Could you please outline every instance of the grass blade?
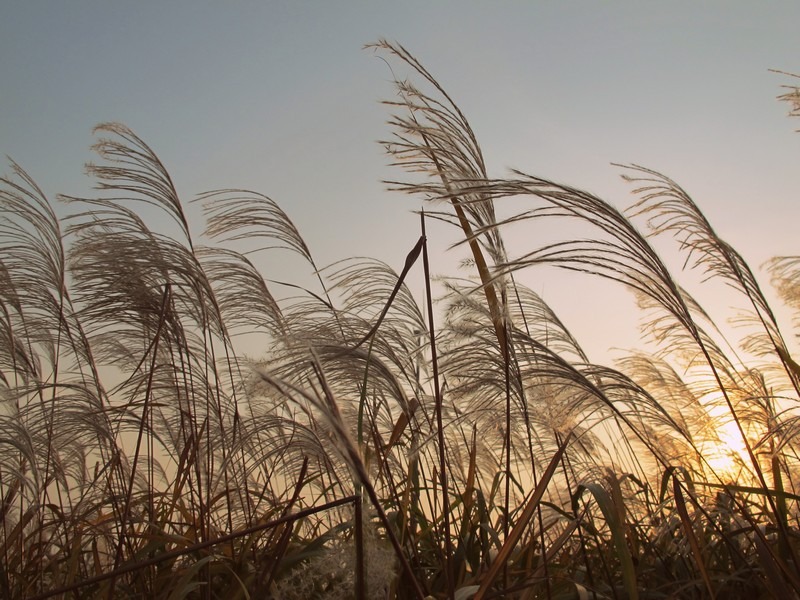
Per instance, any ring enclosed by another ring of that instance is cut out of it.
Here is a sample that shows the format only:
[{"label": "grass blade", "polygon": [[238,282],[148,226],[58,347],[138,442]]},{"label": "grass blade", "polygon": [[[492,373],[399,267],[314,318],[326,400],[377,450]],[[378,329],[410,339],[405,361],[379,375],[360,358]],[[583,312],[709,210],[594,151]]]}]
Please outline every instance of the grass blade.
[{"label": "grass blade", "polygon": [[566,436],[543,473],[536,487],[527,502],[525,507],[508,536],[486,575],[482,578],[480,587],[474,596],[474,600],[482,600],[500,573],[505,567],[529,522],[533,517],[569,443],[571,436]]}]

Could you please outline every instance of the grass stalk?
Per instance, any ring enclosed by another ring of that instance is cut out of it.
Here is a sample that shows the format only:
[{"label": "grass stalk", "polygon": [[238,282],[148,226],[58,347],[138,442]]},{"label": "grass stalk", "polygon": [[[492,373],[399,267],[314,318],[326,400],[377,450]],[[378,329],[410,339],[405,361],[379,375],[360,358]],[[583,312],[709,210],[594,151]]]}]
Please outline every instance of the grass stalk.
[{"label": "grass stalk", "polygon": [[452,564],[453,547],[450,530],[450,498],[447,474],[447,451],[442,414],[442,397],[439,379],[438,360],[436,349],[434,314],[431,287],[431,279],[428,253],[424,211],[420,211],[420,218],[423,243],[422,250],[426,301],[429,326],[429,339],[431,355],[431,364],[434,390],[436,430],[438,440],[439,468],[440,482],[442,493],[443,530],[445,543],[445,556],[444,567],[448,598],[452,599],[454,595],[454,590]]},{"label": "grass stalk", "polygon": [[186,547],[162,553],[155,557],[121,566],[111,571],[59,588],[33,596],[28,600],[43,600],[57,596],[64,595],[84,587],[89,587],[109,579],[177,558],[245,537],[328,510],[341,506],[354,503],[358,500],[358,496],[347,496],[319,506],[303,509],[282,517],[249,527],[215,538],[202,541]]},{"label": "grass stalk", "polygon": [[[145,357],[149,354],[151,358],[140,423],[133,458],[122,517],[119,526],[119,537],[112,571],[117,571],[123,558],[123,548],[128,542],[127,532],[136,473],[141,451],[142,441],[148,420],[149,405],[152,397],[153,382],[158,354],[158,349],[161,336],[166,320],[171,298],[171,287],[167,284],[164,289],[157,328],[155,332],[148,352]],[[108,598],[113,598],[116,580],[116,576],[113,576],[109,585]]]},{"label": "grass stalk", "polygon": [[480,587],[473,597],[473,600],[483,600],[489,590],[500,573],[505,567],[542,499],[547,488],[553,476],[570,441],[570,436],[566,436],[543,473],[536,487],[531,494],[513,529],[505,540],[502,547],[486,575],[482,578]]}]

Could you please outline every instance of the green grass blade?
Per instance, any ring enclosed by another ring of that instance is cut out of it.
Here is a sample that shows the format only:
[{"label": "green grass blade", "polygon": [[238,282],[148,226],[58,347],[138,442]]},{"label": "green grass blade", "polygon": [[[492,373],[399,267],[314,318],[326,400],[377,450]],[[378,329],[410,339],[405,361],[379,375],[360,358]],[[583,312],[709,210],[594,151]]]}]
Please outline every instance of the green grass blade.
[{"label": "green grass blade", "polygon": [[637,576],[630,550],[628,546],[625,534],[625,523],[621,521],[619,511],[615,505],[610,494],[600,485],[595,483],[579,484],[573,497],[573,509],[577,514],[578,502],[584,491],[590,491],[602,513],[611,532],[612,539],[617,556],[620,563],[624,585],[630,600],[638,600]]}]

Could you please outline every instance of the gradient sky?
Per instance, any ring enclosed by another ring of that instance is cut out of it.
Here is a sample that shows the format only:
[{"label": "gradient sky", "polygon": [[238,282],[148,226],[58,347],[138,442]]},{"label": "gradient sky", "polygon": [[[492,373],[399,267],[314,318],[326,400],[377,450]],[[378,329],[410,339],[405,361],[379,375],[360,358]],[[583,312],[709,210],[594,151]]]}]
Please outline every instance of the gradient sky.
[{"label": "gradient sky", "polygon": [[[381,37],[401,43],[426,65],[465,112],[480,140],[491,174],[501,176],[511,167],[587,189],[624,208],[633,198],[610,162],[642,164],[670,175],[694,197],[722,237],[737,247],[755,269],[774,254],[798,254],[797,238],[800,143],[800,121],[786,119],[787,107],[774,99],[789,80],[767,69],[800,72],[800,2],[697,1],[619,2],[276,2],[131,2],[30,0],[0,4],[0,152],[21,164],[48,193],[85,194],[92,183],[83,175],[83,164],[91,159],[92,127],[101,121],[121,121],[136,131],[162,158],[185,201],[210,188],[241,187],[265,193],[281,204],[301,230],[321,265],[356,254],[380,258],[399,268],[418,235],[417,200],[384,191],[383,179],[398,177],[376,140],[388,137],[387,109],[377,101],[393,96],[389,68],[362,46]],[[534,273],[525,281],[553,304],[591,352],[631,341],[618,308],[629,301],[622,292],[598,299],[592,291],[596,281]],[[461,254],[439,255],[433,256],[433,269],[449,273]],[[451,230],[433,229],[432,242],[439,250],[457,238]],[[268,258],[263,265],[267,277],[287,278]]]}]

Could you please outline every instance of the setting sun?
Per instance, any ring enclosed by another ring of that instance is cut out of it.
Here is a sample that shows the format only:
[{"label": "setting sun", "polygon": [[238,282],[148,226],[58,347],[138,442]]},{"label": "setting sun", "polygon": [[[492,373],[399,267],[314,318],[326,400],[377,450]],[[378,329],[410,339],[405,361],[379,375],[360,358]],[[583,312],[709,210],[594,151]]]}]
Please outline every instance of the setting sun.
[{"label": "setting sun", "polygon": [[743,470],[748,471],[750,461],[746,447],[735,421],[731,420],[724,422],[720,419],[721,424],[716,427],[717,440],[709,441],[706,447],[705,457],[708,465],[720,479],[735,480],[741,476]]}]

